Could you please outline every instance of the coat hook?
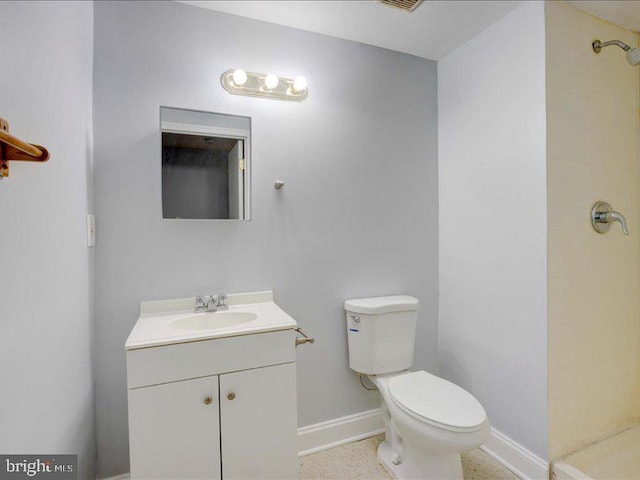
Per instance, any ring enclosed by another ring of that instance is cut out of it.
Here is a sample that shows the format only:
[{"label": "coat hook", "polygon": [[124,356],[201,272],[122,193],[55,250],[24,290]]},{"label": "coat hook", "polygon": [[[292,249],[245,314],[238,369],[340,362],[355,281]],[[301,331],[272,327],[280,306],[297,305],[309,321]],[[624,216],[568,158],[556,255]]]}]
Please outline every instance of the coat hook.
[{"label": "coat hook", "polygon": [[275,180],[274,187],[275,189],[280,190],[284,187],[285,183],[283,181],[279,180],[277,180],[276,182]]},{"label": "coat hook", "polygon": [[14,136],[9,133],[9,123],[4,119],[0,117],[0,178],[8,177],[9,173],[8,161],[27,161],[44,162],[49,159],[49,153],[46,148],[38,145],[27,143]]}]

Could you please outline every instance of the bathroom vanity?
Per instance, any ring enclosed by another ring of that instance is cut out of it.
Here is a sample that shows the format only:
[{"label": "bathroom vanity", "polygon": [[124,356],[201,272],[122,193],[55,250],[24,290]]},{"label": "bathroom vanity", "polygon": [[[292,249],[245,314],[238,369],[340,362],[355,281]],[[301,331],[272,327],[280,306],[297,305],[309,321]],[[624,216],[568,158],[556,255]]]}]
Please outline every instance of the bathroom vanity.
[{"label": "bathroom vanity", "polygon": [[228,295],[228,311],[193,313],[194,298],[141,303],[140,317],[126,342],[131,479],[297,479],[297,420],[295,352],[297,323],[273,302],[272,291],[247,294]]}]

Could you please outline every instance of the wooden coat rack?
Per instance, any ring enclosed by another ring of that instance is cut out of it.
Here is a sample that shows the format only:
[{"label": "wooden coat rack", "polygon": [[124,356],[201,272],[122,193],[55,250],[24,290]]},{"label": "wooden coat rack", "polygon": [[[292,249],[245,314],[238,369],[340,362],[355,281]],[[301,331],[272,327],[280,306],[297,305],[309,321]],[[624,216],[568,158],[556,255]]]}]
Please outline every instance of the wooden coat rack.
[{"label": "wooden coat rack", "polygon": [[9,122],[0,117],[0,178],[9,176],[9,161],[23,161],[44,162],[48,160],[50,156],[48,150],[41,146],[28,143],[23,141],[9,133]]}]

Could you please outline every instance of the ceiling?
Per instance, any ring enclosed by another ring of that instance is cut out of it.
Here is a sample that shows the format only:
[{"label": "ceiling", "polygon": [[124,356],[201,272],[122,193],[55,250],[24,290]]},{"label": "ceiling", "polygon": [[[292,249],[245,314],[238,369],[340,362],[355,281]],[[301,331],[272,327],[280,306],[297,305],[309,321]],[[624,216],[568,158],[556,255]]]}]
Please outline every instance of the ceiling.
[{"label": "ceiling", "polygon": [[637,32],[640,31],[640,1],[626,0],[627,1],[615,0],[596,1],[594,0],[571,0],[565,2],[571,5],[616,24]]},{"label": "ceiling", "polygon": [[389,7],[372,0],[336,0],[274,1],[268,0],[212,1],[183,1],[183,3],[319,33],[411,54],[428,59],[439,60],[522,4],[519,0],[426,0],[411,13]]},{"label": "ceiling", "polygon": [[[522,4],[524,0],[426,0],[411,13],[386,6],[375,0],[297,0],[226,0],[190,0],[180,2],[192,5],[359,42],[407,53],[431,60],[439,60]],[[640,31],[640,0],[566,0],[567,3],[611,22],[635,31]]]}]

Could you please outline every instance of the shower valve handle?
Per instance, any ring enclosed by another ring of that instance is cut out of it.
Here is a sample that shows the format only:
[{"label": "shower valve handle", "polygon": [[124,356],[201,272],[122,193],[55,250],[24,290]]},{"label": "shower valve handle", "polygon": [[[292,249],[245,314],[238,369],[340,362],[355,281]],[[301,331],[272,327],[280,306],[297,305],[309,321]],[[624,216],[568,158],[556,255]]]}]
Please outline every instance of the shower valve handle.
[{"label": "shower valve handle", "polygon": [[629,232],[626,219],[623,214],[613,210],[610,204],[603,201],[599,201],[594,204],[592,208],[591,217],[593,228],[599,233],[607,233],[610,229],[612,222],[620,222],[622,230],[625,235],[629,235]]},{"label": "shower valve handle", "polygon": [[613,212],[608,213],[608,221],[610,222],[614,221],[618,221],[621,225],[622,230],[625,235],[629,235],[629,231],[627,225],[626,218],[620,213],[615,211],[611,211]]}]

